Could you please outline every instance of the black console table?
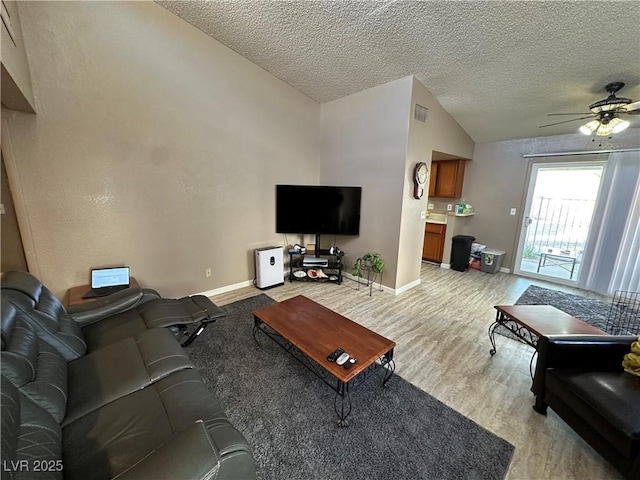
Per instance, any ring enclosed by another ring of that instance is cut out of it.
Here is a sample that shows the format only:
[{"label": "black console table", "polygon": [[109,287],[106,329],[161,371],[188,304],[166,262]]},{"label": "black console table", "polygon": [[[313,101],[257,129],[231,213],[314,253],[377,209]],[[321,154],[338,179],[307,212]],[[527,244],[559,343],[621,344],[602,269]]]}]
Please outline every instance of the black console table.
[{"label": "black console table", "polygon": [[[320,249],[318,255],[310,254],[303,254],[294,250],[289,250],[290,262],[289,281],[329,282],[339,284],[342,282],[342,273],[344,252],[341,251],[336,255],[325,249]],[[304,265],[304,257],[306,256],[314,258],[327,260],[327,266]]]}]

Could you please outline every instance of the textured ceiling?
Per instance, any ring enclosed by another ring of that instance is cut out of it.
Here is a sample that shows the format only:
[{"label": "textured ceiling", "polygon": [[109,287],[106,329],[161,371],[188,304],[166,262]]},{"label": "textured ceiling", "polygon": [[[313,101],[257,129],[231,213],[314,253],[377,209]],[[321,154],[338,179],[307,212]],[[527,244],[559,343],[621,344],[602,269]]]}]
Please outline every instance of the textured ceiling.
[{"label": "textured ceiling", "polygon": [[[617,95],[640,100],[640,2],[636,1],[544,1],[432,1],[426,2],[392,1],[237,1],[156,2],[162,6],[320,103],[329,101],[409,75],[415,75],[477,143],[576,132],[582,121],[540,129],[541,125],[574,117],[546,117],[547,112],[586,112],[589,104],[606,97],[604,86],[610,81],[623,81],[628,85]],[[640,126],[640,115],[629,116],[633,126]]]}]

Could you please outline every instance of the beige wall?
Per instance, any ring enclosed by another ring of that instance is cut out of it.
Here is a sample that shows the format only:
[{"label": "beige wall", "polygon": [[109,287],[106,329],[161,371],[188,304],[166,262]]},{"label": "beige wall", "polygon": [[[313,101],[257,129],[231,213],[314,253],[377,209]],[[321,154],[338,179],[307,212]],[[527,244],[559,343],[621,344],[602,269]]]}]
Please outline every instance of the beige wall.
[{"label": "beige wall", "polygon": [[15,1],[2,1],[8,15],[6,19],[11,29],[12,37],[3,23],[1,28],[1,76],[2,104],[8,108],[29,112],[35,112],[35,104],[29,68],[17,4]]},{"label": "beige wall", "polygon": [[6,176],[6,172],[4,162],[2,158],[0,172],[1,200],[4,211],[1,216],[0,235],[1,254],[0,255],[0,271],[19,270],[27,270],[27,266],[14,208],[11,194]]},{"label": "beige wall", "polygon": [[[275,232],[275,183],[317,183],[319,179],[318,137],[320,105],[152,2],[22,2],[19,7],[39,110],[37,116],[3,111],[6,134],[10,137],[12,162],[17,172],[9,174],[16,205],[20,200],[32,234],[34,250],[32,270],[59,296],[71,285],[87,283],[89,267],[128,264],[142,285],[157,288],[163,295],[172,296],[208,291],[254,278],[253,248],[282,242]],[[205,278],[205,268],[213,268],[213,278]]]},{"label": "beige wall", "polygon": [[[37,116],[3,110],[3,150],[19,216],[26,229],[28,266],[60,296],[70,286],[86,282],[90,266],[128,264],[139,281],[169,296],[208,291],[253,279],[253,248],[284,242],[274,231],[274,185],[278,183],[327,183],[364,186],[361,237],[339,237],[336,243],[347,252],[347,267],[358,256],[370,251],[380,251],[388,264],[383,283],[397,289],[418,280],[424,223],[418,218],[429,199],[412,200],[412,175],[415,162],[428,161],[433,150],[469,159],[474,143],[423,87],[410,76],[321,106],[152,2],[22,2],[19,7],[38,108]],[[492,247],[506,250],[509,266],[519,218],[508,216],[508,206],[520,208],[527,168],[521,153],[595,148],[588,138],[579,135],[479,144],[466,168],[464,196],[479,213],[467,222],[466,232]],[[608,148],[638,145],[638,131],[619,134]],[[426,126],[410,120],[415,101],[430,108]],[[213,278],[204,278],[204,268],[213,268]]]},{"label": "beige wall", "polygon": [[405,78],[370,89],[321,105],[321,139],[322,159],[320,169],[320,182],[328,184],[362,186],[360,237],[339,237],[336,242],[345,252],[346,271],[350,273],[354,259],[368,252],[379,252],[386,264],[382,283],[395,289],[396,283],[400,222],[412,81],[412,77]]},{"label": "beige wall", "polygon": [[[430,165],[433,151],[442,152],[460,158],[472,158],[474,142],[449,114],[441,106],[433,96],[415,77],[413,82],[407,154],[404,175],[401,226],[398,255],[398,271],[396,283],[399,288],[411,284],[419,279],[424,235],[425,222],[421,217],[421,212],[426,210],[429,201],[427,193],[419,200],[413,199],[413,174],[416,163],[425,162]],[[425,124],[413,119],[413,108],[416,103],[428,108],[428,117]]]},{"label": "beige wall", "polygon": [[[475,207],[476,214],[466,222],[464,234],[474,235],[479,243],[485,244],[492,248],[506,251],[503,267],[513,269],[514,254],[522,221],[522,213],[529,165],[533,162],[545,162],[549,159],[523,159],[522,154],[586,151],[597,150],[598,146],[592,142],[591,138],[578,133],[576,134],[477,144],[473,156],[473,161],[466,164],[463,192],[464,199]],[[640,129],[629,129],[604,142],[602,149],[631,148],[640,148]],[[510,208],[517,208],[517,215],[512,217],[509,213]]]},{"label": "beige wall", "polygon": [[[347,253],[346,261],[349,267],[355,258],[370,251],[380,252],[387,264],[382,283],[399,291],[419,280],[424,231],[424,222],[419,213],[426,210],[427,195],[420,200],[413,199],[413,170],[418,161],[430,163],[432,150],[447,152],[452,155],[471,158],[475,144],[419,81],[411,76],[322,105],[322,144],[321,181],[326,183],[363,185],[363,205],[360,237],[340,239],[339,244]],[[430,110],[426,124],[412,120],[413,105],[417,102]]]}]

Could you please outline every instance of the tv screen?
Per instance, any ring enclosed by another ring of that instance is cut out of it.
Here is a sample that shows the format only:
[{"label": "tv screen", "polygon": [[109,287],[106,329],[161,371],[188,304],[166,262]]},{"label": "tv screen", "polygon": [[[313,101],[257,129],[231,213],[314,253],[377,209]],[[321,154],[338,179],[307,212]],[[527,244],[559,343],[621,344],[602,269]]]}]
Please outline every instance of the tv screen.
[{"label": "tv screen", "polygon": [[276,185],[276,233],[359,235],[361,198],[361,187],[335,186],[283,185]]}]

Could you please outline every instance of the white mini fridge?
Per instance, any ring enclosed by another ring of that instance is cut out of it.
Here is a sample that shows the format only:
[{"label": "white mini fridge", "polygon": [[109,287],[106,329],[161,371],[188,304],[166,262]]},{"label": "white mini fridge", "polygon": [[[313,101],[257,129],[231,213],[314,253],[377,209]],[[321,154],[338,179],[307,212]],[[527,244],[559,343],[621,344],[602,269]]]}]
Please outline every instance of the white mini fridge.
[{"label": "white mini fridge", "polygon": [[277,247],[268,247],[257,249],[255,251],[256,281],[256,286],[260,289],[265,289],[284,284],[283,249],[283,247],[279,246]]}]

